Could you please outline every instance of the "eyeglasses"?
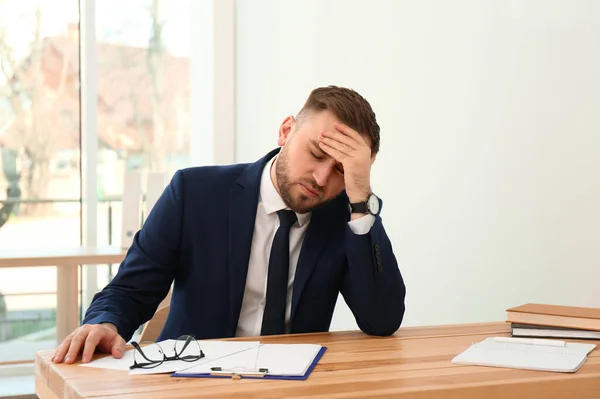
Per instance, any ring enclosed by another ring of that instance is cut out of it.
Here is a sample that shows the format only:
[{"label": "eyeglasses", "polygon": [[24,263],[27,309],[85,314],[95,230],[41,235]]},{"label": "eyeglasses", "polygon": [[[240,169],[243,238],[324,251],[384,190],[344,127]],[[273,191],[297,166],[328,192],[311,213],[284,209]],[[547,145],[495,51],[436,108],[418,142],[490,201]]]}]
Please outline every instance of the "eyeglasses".
[{"label": "eyeglasses", "polygon": [[134,348],[133,356],[134,362],[130,369],[142,368],[147,369],[154,368],[159,366],[166,361],[181,360],[179,361],[192,362],[197,361],[205,356],[199,344],[193,336],[185,335],[176,339],[172,349],[173,356],[167,356],[161,346],[157,343],[153,341],[143,341],[139,343],[134,341],[130,342]]}]

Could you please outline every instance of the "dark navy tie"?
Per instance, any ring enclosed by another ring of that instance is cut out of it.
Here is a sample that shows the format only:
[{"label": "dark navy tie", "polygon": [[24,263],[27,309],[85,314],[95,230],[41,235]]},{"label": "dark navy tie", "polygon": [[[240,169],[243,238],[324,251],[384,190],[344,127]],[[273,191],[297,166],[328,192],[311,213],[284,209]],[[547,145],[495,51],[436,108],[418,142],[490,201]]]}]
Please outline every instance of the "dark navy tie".
[{"label": "dark navy tie", "polygon": [[280,225],[273,240],[269,261],[268,276],[266,299],[266,305],[263,317],[261,335],[275,335],[284,333],[289,267],[290,250],[289,239],[290,228],[298,220],[295,212],[287,210],[281,210],[277,212],[280,220]]}]

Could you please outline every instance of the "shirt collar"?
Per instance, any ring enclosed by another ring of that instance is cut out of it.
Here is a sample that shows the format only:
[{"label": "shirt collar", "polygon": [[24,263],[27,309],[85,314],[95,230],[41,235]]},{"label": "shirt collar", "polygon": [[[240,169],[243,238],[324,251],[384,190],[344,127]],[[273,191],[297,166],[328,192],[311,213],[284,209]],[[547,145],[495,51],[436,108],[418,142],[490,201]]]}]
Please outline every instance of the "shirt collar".
[{"label": "shirt collar", "polygon": [[[260,187],[260,198],[263,204],[264,209],[267,214],[272,214],[280,210],[285,209],[289,210],[285,203],[279,194],[274,185],[271,178],[270,171],[277,156],[275,156],[267,163],[262,173]],[[301,226],[305,225],[310,220],[311,212],[300,214],[296,212],[298,220],[298,225]]]}]

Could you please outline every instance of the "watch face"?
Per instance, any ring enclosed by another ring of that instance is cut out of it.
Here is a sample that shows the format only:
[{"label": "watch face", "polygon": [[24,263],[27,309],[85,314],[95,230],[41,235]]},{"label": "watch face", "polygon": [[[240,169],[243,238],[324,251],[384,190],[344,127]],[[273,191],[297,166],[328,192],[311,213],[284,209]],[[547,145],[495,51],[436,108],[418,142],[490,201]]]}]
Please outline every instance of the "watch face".
[{"label": "watch face", "polygon": [[368,203],[370,211],[374,214],[378,214],[379,212],[379,201],[377,197],[373,194],[371,194],[368,200]]}]

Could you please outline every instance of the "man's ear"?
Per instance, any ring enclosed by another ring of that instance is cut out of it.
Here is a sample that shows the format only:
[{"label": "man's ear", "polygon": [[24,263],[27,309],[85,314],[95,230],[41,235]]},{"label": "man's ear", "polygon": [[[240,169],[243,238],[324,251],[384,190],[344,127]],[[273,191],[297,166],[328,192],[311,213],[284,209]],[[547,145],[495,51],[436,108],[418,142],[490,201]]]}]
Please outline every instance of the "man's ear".
[{"label": "man's ear", "polygon": [[287,141],[296,124],[296,120],[292,115],[286,117],[282,123],[279,130],[277,144],[281,147],[283,147]]}]

